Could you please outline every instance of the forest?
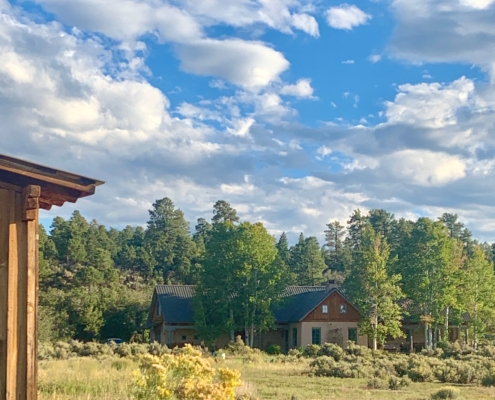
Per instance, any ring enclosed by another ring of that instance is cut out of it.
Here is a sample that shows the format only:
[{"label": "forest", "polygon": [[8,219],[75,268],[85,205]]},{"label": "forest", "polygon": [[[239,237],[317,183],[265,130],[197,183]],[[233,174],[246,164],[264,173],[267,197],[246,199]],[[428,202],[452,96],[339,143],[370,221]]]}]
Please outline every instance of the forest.
[{"label": "forest", "polygon": [[207,341],[234,329],[245,329],[247,344],[255,331],[268,329],[274,322],[271,311],[287,285],[320,285],[332,279],[341,284],[342,290],[361,311],[363,318],[360,328],[372,338],[374,345],[382,343],[387,336],[401,337],[400,322],[404,317],[424,324],[428,348],[447,338],[441,334],[449,324],[458,323],[468,314],[473,346],[494,330],[495,304],[494,245],[477,242],[455,214],[445,213],[435,220],[423,217],[415,221],[397,218],[385,210],[374,209],[365,214],[355,209],[345,226],[335,220],[322,227],[326,241],[321,244],[315,236],[306,237],[301,232],[298,242],[290,246],[285,233],[277,238],[270,235],[261,223],[240,222],[235,209],[221,199],[214,204],[211,217],[199,218],[192,231],[181,210],[168,197],[153,202],[146,227],[107,228],[94,220],[89,221],[76,210],[68,220],[58,217],[54,219],[48,232],[40,225],[40,307],[39,340],[47,341],[75,339],[87,341],[118,337],[128,340],[139,338],[136,334],[146,321],[153,288],[158,283],[196,285],[195,316],[198,331]]}]

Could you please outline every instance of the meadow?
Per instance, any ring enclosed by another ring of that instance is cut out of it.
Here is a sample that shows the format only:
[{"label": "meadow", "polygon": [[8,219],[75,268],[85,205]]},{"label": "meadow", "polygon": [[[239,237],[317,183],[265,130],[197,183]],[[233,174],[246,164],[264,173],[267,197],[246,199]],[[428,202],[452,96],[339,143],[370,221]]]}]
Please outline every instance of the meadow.
[{"label": "meadow", "polygon": [[[311,359],[303,359],[296,363],[288,363],[274,362],[274,358],[248,362],[245,357],[228,356],[226,360],[215,364],[239,370],[244,384],[237,390],[237,398],[242,399],[318,400],[335,399],[385,399],[410,400],[431,399],[433,394],[446,386],[457,387],[459,391],[457,399],[478,400],[495,398],[495,388],[475,385],[459,385],[436,382],[412,382],[408,387],[398,390],[378,389],[369,389],[367,378],[340,378],[308,375]],[[114,357],[99,359],[88,357],[78,357],[64,360],[41,360],[39,366],[39,388],[40,400],[131,400],[129,389],[133,371],[138,368],[138,362],[131,358],[118,358]]]}]

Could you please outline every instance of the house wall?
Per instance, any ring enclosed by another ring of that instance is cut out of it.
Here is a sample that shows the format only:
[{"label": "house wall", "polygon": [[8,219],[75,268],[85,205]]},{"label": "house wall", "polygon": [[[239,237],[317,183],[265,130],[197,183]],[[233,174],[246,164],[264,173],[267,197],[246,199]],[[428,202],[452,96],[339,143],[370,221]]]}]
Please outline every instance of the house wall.
[{"label": "house wall", "polygon": [[[335,322],[358,322],[360,319],[360,315],[356,308],[337,292],[333,292],[302,320],[305,322],[314,322],[318,321]],[[340,313],[340,305],[346,305],[346,313]],[[323,305],[328,306],[328,313],[323,313]]]},{"label": "house wall", "polygon": [[[301,332],[300,336],[301,346],[305,347],[312,344],[312,328],[321,328],[321,343],[334,343],[339,345],[344,348],[347,347],[348,335],[348,328],[358,328],[358,322],[327,322],[323,321],[319,322],[315,321],[316,322],[301,322]],[[359,329],[358,332],[358,338],[357,345],[368,346],[368,340],[367,335],[359,335]]]}]

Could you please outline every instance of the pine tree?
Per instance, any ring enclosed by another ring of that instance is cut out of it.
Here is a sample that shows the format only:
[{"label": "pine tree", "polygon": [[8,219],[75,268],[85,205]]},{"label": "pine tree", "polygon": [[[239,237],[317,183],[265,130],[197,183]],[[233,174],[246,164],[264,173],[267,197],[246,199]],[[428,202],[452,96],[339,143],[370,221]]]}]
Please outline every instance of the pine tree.
[{"label": "pine tree", "polygon": [[338,221],[334,221],[334,222],[327,224],[327,230],[325,230],[325,236],[326,242],[324,255],[326,264],[329,270],[334,271],[342,272],[345,270],[344,247],[345,227]]},{"label": "pine tree", "polygon": [[289,264],[290,266],[290,253],[288,241],[286,234],[283,232],[280,237],[276,247],[277,247],[278,253],[283,262],[288,266]]}]

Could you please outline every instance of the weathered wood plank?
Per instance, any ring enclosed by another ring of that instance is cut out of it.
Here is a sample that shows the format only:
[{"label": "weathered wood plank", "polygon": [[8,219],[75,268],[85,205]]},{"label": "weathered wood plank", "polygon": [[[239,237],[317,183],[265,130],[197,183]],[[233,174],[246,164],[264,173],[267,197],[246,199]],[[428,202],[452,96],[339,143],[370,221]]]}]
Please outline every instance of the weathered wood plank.
[{"label": "weathered wood plank", "polygon": [[38,230],[38,210],[32,210],[36,214],[34,219],[26,222],[27,252],[27,259],[26,306],[26,353],[27,361],[26,380],[27,400],[35,400],[37,396],[37,314],[38,292],[38,243],[39,239]]},{"label": "weathered wood plank", "polygon": [[90,192],[92,189],[94,193],[94,183],[81,184],[73,181],[70,181],[61,177],[59,178],[43,174],[33,168],[26,168],[23,170],[19,169],[19,166],[13,163],[0,159],[0,169],[5,171],[10,172],[24,176],[29,178],[36,179],[42,181],[47,182],[83,192]]},{"label": "weathered wood plank", "polygon": [[11,197],[8,189],[0,188],[0,399],[6,398],[7,358],[7,317],[8,285],[8,271],[9,249],[9,232]]},{"label": "weathered wood plank", "polygon": [[7,357],[6,400],[17,400],[22,398],[17,394],[18,353],[18,341],[19,337],[18,324],[18,303],[17,299],[18,291],[18,267],[19,263],[18,256],[19,252],[18,233],[19,226],[16,222],[16,217],[18,218],[20,213],[19,211],[22,206],[22,194],[10,191],[10,195],[9,226],[9,246],[8,269],[8,277],[7,282],[8,286],[7,295]]}]

